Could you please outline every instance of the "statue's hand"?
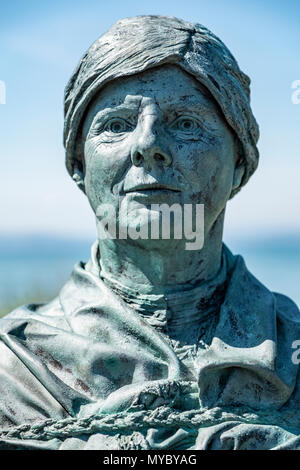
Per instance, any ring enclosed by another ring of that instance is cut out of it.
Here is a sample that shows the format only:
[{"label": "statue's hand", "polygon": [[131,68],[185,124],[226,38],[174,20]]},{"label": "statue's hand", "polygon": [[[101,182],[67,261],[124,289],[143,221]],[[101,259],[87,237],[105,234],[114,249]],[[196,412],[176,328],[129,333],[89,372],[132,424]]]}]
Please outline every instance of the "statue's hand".
[{"label": "statue's hand", "polygon": [[[153,410],[161,406],[167,406],[178,409],[191,409],[199,404],[196,384],[191,382],[185,382],[165,380],[155,381],[142,384],[132,385],[128,385],[121,388],[109,395],[100,408],[99,414],[108,414],[126,411],[131,412],[141,410]],[[187,408],[187,402],[190,405]]]}]

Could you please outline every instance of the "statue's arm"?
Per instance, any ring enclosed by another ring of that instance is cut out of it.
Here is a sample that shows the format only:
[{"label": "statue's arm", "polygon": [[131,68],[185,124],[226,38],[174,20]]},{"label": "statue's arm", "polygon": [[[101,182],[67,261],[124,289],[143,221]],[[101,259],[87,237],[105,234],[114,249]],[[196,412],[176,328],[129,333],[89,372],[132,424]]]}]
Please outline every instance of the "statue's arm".
[{"label": "statue's arm", "polygon": [[24,364],[7,345],[0,341],[0,431],[9,427],[31,422],[31,423],[50,418],[60,419],[67,416],[67,413],[57,401],[29,370]]}]

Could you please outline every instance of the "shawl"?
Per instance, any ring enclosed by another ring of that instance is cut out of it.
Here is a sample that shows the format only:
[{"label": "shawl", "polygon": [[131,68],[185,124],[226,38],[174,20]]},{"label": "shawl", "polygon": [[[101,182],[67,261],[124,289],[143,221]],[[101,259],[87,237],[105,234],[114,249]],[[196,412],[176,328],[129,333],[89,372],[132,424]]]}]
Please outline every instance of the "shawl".
[{"label": "shawl", "polygon": [[112,290],[83,263],[76,264],[69,280],[56,299],[45,305],[27,305],[19,308],[0,320],[0,448],[30,448],[165,449],[299,448],[300,422],[299,408],[300,394],[298,367],[292,360],[292,343],[300,337],[300,319],[298,307],[284,295],[272,293],[249,272],[241,256],[234,256],[224,245],[224,252],[230,268],[225,296],[218,315],[217,323],[211,344],[195,360],[196,376],[192,375],[162,334]]}]

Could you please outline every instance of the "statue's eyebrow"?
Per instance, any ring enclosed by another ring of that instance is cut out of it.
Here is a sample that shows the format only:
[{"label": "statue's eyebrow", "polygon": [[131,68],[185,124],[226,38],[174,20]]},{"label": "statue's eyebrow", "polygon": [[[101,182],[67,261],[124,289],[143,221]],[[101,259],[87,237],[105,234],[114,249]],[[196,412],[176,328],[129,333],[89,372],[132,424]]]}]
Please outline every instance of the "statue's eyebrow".
[{"label": "statue's eyebrow", "polygon": [[139,108],[140,102],[135,103],[131,101],[129,102],[124,103],[111,107],[110,109],[109,107],[102,109],[96,114],[95,119],[101,118],[106,115],[108,114],[112,114],[120,111],[123,112],[137,112]]},{"label": "statue's eyebrow", "polygon": [[139,102],[135,103],[131,102],[127,102],[113,107],[109,107],[99,110],[93,120],[93,124],[94,124],[100,121],[104,118],[110,115],[114,115],[120,113],[120,112],[124,115],[128,114],[129,115],[137,112],[139,108]]},{"label": "statue's eyebrow", "polygon": [[216,111],[214,104],[215,103],[211,103],[201,102],[193,97],[187,97],[184,99],[185,97],[181,97],[183,98],[175,102],[170,102],[166,103],[165,107],[170,111],[179,109],[183,110],[188,108],[189,109],[203,113],[211,113],[215,111]]}]

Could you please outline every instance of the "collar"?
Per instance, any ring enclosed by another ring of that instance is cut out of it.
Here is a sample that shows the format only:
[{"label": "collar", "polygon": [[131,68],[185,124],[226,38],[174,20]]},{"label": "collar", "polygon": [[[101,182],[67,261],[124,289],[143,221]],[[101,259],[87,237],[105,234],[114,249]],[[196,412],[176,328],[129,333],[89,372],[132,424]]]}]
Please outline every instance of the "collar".
[{"label": "collar", "polygon": [[91,257],[89,261],[85,266],[85,270],[92,273],[96,276],[101,278],[106,285],[129,305],[134,310],[144,317],[152,326],[157,327],[161,330],[171,327],[173,331],[187,327],[195,327],[209,318],[218,314],[220,305],[223,301],[227,279],[230,258],[227,248],[223,245],[221,264],[218,273],[211,279],[189,285],[185,288],[169,294],[153,294],[141,293],[138,288],[134,289],[123,285],[117,280],[112,278],[102,269],[101,264],[99,245],[96,241],[91,250]]}]

